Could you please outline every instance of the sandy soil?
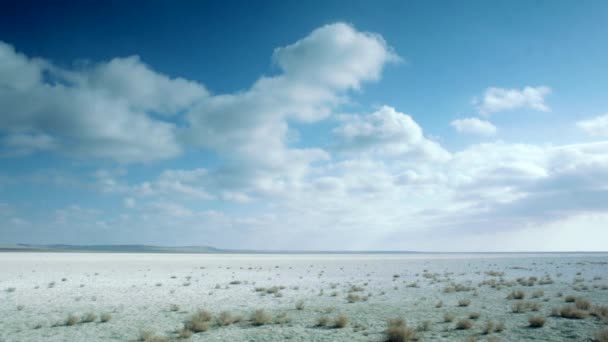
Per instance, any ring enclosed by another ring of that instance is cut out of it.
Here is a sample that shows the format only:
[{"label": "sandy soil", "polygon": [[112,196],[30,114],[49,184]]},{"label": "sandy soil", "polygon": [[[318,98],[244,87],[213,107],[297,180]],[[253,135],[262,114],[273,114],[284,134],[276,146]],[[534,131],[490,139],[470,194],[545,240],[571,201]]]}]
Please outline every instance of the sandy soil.
[{"label": "sandy soil", "polygon": [[[415,330],[418,341],[467,341],[471,339],[497,341],[593,341],[598,331],[608,328],[608,318],[599,309],[608,305],[608,254],[479,254],[363,255],[235,255],[0,253],[0,341],[138,341],[143,330],[173,340],[179,340],[177,332],[197,310],[204,309],[214,314],[207,331],[193,334],[190,340],[196,341],[384,341],[387,319],[402,318]],[[576,303],[565,303],[569,295],[590,301],[592,306],[582,311],[585,318],[575,319],[551,316],[553,309]],[[274,319],[283,313],[282,322],[255,326],[250,318],[255,309],[263,309]],[[349,318],[345,328],[317,327],[318,320],[325,315],[332,321],[341,314]],[[215,323],[222,310],[242,318],[239,322],[225,326]],[[88,313],[96,314],[93,322],[65,325],[70,314],[83,318]],[[457,321],[468,317],[472,313],[480,314],[470,329],[456,329]],[[541,314],[547,320],[542,328],[529,328],[528,317]],[[487,320],[504,324],[504,331],[483,334]],[[508,299],[509,294],[518,290],[524,291],[524,300]],[[108,322],[99,322],[102,313],[112,314]],[[444,322],[445,313],[455,315],[454,322]],[[512,312],[518,302],[530,304],[519,304],[524,312]],[[470,300],[469,306],[459,306],[460,300]],[[299,300],[304,304],[300,311],[295,307]]]}]

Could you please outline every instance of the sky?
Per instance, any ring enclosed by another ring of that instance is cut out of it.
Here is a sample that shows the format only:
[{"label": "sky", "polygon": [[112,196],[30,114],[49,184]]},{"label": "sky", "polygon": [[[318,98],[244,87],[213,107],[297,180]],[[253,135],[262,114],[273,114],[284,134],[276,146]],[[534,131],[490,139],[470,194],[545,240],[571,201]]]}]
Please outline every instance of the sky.
[{"label": "sky", "polygon": [[231,1],[109,1],[94,3],[78,1],[4,1],[0,13],[0,244],[22,243],[204,245],[221,248],[318,250],[517,251],[605,251],[608,241],[608,88],[608,3],[604,1],[288,1]]}]

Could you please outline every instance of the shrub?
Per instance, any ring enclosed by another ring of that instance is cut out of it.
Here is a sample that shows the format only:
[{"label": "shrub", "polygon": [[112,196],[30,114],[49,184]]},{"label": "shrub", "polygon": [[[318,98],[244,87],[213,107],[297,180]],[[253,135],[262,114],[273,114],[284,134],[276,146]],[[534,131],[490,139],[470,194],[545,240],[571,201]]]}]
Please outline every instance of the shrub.
[{"label": "shrub", "polygon": [[319,317],[317,320],[316,326],[319,327],[326,327],[328,326],[330,321],[329,317],[328,317],[324,315],[324,316]]},{"label": "shrub", "polygon": [[533,298],[540,298],[544,296],[544,291],[542,290],[536,290],[538,291],[534,291],[531,296]]},{"label": "shrub", "polygon": [[226,326],[234,323],[235,321],[235,319],[231,313],[227,311],[222,311],[224,312],[221,312],[217,319],[219,325],[224,326]]},{"label": "shrub", "polygon": [[64,322],[65,325],[68,326],[72,326],[76,324],[80,321],[80,318],[77,316],[72,314],[68,316]]},{"label": "shrub", "polygon": [[184,327],[178,330],[178,337],[182,339],[189,339],[193,334],[194,333],[190,330]]},{"label": "shrub", "polygon": [[280,313],[275,317],[274,322],[276,324],[285,324],[290,322],[291,320],[288,316],[286,312],[281,312],[283,313]]},{"label": "shrub", "polygon": [[335,328],[343,328],[347,326],[348,322],[348,317],[342,314],[340,314],[335,320],[333,326]]},{"label": "shrub", "polygon": [[92,313],[88,313],[84,315],[81,320],[82,323],[88,323],[93,322],[95,321],[97,317],[96,314]]},{"label": "shrub", "polygon": [[195,333],[207,331],[209,328],[212,317],[211,313],[204,310],[200,310],[194,314],[184,323],[184,327],[189,330]]},{"label": "shrub", "polygon": [[536,302],[531,302],[519,301],[512,305],[512,312],[515,313],[521,313],[529,311],[538,311],[540,310],[541,304]]},{"label": "shrub", "polygon": [[511,300],[515,299],[516,300],[520,300],[525,298],[525,294],[523,291],[519,290],[515,291],[512,291],[507,297],[507,299]]},{"label": "shrub", "polygon": [[587,312],[583,310],[576,308],[576,306],[572,305],[568,305],[560,308],[554,308],[552,311],[552,315],[570,319],[583,319],[587,317]]},{"label": "shrub", "polygon": [[480,317],[480,313],[476,312],[471,313],[469,314],[469,318],[474,320],[479,318]]},{"label": "shrub", "polygon": [[298,300],[295,305],[295,308],[298,310],[303,310],[304,308],[304,301],[302,300]]},{"label": "shrub", "polygon": [[608,319],[608,306],[602,305],[597,305],[593,307],[590,313],[590,314],[599,318],[601,318]]},{"label": "shrub", "polygon": [[500,322],[496,325],[496,326],[494,330],[496,332],[500,332],[504,331],[505,327],[504,323]]},{"label": "shrub", "polygon": [[608,342],[608,329],[604,329],[596,333],[596,338],[598,342]]},{"label": "shrub", "polygon": [[111,320],[112,317],[110,313],[102,313],[100,316],[100,322],[105,323]]},{"label": "shrub", "polygon": [[482,331],[483,334],[489,334],[493,332],[495,328],[495,323],[492,321],[488,320],[487,322],[486,320],[484,327]]},{"label": "shrub", "polygon": [[160,336],[155,335],[155,334],[148,330],[144,330],[140,332],[139,340],[145,342],[168,342],[171,341],[167,338]]},{"label": "shrub", "polygon": [[461,307],[468,307],[470,305],[471,301],[468,299],[462,299],[458,301],[458,306]]},{"label": "shrub", "polygon": [[579,297],[575,299],[575,305],[577,309],[586,311],[590,309],[591,308],[591,304],[588,300]]},{"label": "shrub", "polygon": [[545,322],[545,317],[540,315],[536,315],[538,316],[532,316],[528,318],[529,326],[533,328],[539,328],[544,326]]},{"label": "shrub", "polygon": [[394,319],[388,321],[387,328],[385,331],[386,339],[387,342],[405,342],[414,340],[416,335],[416,331],[408,327],[403,319]]},{"label": "shrub", "polygon": [[180,308],[179,307],[177,304],[171,304],[170,309],[170,311],[176,312],[179,311]]},{"label": "shrub", "polygon": [[457,322],[456,327],[456,329],[461,330],[467,330],[473,327],[473,323],[471,320],[464,318],[466,319],[461,319]]},{"label": "shrub", "polygon": [[426,331],[430,330],[431,326],[431,322],[427,320],[420,323],[417,328],[418,331]]},{"label": "shrub", "polygon": [[257,309],[252,315],[251,320],[253,325],[258,326],[268,324],[272,321],[272,317],[262,309]]},{"label": "shrub", "polygon": [[446,323],[454,321],[455,317],[453,314],[449,313],[445,313],[443,317],[445,323],[446,321]]},{"label": "shrub", "polygon": [[353,303],[362,300],[362,297],[358,295],[353,293],[349,293],[346,298],[348,302],[349,303]]},{"label": "shrub", "polygon": [[572,303],[576,301],[576,297],[577,296],[569,295],[565,297],[565,302],[568,303]]}]

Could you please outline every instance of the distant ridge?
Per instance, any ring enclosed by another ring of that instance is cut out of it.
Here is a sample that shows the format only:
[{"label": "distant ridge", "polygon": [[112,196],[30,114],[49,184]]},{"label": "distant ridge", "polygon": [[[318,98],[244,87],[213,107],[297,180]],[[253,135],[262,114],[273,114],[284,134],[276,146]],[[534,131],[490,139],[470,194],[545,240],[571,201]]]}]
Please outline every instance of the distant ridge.
[{"label": "distant ridge", "polygon": [[403,251],[325,251],[321,250],[317,251],[272,250],[249,250],[227,249],[220,249],[208,246],[178,246],[174,247],[130,244],[122,245],[80,245],[58,244],[39,245],[35,244],[18,244],[14,245],[0,245],[0,252],[55,252],[59,253],[63,252],[100,253],[164,253],[185,254],[189,253],[198,254],[236,254],[240,253],[245,254],[406,254],[421,253],[423,252]]},{"label": "distant ridge", "polygon": [[208,246],[191,246],[169,247],[161,246],[139,245],[79,245],[57,244],[44,245],[24,244],[19,244],[15,245],[0,245],[0,252],[96,252],[119,253],[221,253],[224,251]]}]

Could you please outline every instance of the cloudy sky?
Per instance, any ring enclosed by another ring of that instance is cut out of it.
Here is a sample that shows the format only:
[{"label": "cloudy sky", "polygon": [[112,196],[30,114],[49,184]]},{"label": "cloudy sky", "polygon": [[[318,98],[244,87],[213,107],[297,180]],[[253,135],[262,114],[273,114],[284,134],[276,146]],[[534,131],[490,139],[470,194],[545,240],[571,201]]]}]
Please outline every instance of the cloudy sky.
[{"label": "cloudy sky", "polygon": [[210,245],[222,248],[457,251],[606,250],[608,227],[608,3],[601,1],[391,2],[283,1],[245,4],[241,1],[215,3],[151,2],[107,2],[94,8],[84,2],[36,3],[36,11],[27,1],[4,5],[0,17],[0,244],[25,243]]}]

